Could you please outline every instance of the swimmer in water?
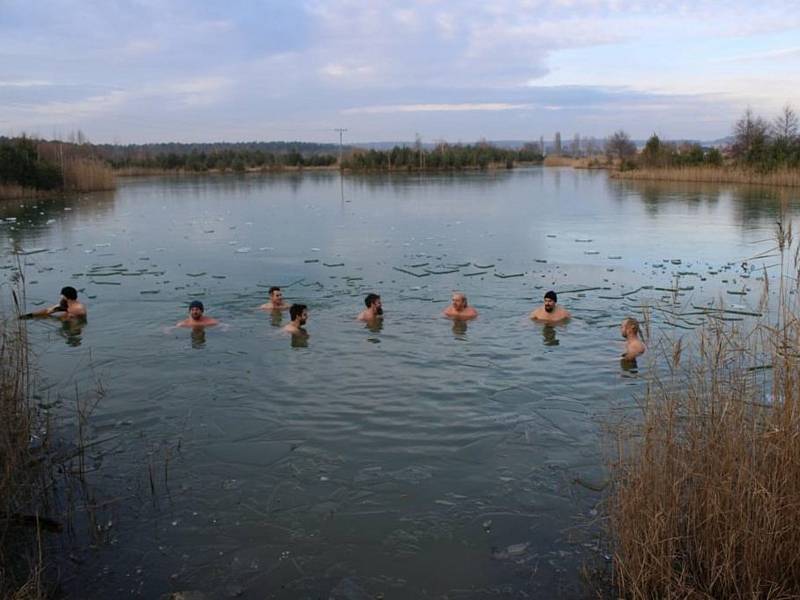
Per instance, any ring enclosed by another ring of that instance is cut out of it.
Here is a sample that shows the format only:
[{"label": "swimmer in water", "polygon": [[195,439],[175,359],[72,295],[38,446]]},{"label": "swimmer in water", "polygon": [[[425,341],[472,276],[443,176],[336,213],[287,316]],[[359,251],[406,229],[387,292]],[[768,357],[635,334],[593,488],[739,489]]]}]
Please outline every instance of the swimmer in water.
[{"label": "swimmer in water", "polygon": [[186,319],[177,323],[176,327],[194,328],[199,327],[215,326],[219,324],[218,320],[204,315],[204,304],[196,299],[189,304],[189,317]]},{"label": "swimmer in water", "polygon": [[553,323],[569,319],[571,315],[567,310],[557,305],[557,294],[552,290],[545,293],[543,305],[530,313],[530,319],[543,322]]},{"label": "swimmer in water", "polygon": [[23,317],[55,316],[63,320],[70,319],[85,319],[87,315],[87,311],[84,305],[77,300],[78,295],[76,289],[70,286],[66,286],[61,289],[61,295],[59,304],[23,315]]},{"label": "swimmer in water", "polygon": [[635,318],[629,317],[623,320],[621,326],[621,335],[626,340],[624,353],[622,354],[622,358],[627,361],[635,361],[635,359],[646,351],[646,347],[641,339],[640,326],[638,321]]},{"label": "swimmer in water", "polygon": [[454,292],[451,299],[451,305],[446,308],[443,312],[442,315],[448,318],[458,320],[470,320],[476,318],[478,314],[477,310],[469,306],[466,295],[460,292]]},{"label": "swimmer in water", "polygon": [[282,330],[295,336],[308,337],[309,335],[304,327],[308,319],[308,313],[307,306],[303,304],[292,304],[289,310],[290,314],[291,322],[285,326],[284,326]]},{"label": "swimmer in water", "polygon": [[367,308],[358,315],[357,320],[369,323],[383,319],[383,313],[381,297],[375,293],[371,293],[366,296],[364,301]]},{"label": "swimmer in water", "polygon": [[260,310],[271,311],[280,311],[288,309],[289,305],[284,302],[281,288],[277,286],[273,286],[268,289],[269,298],[268,302],[260,306]]}]

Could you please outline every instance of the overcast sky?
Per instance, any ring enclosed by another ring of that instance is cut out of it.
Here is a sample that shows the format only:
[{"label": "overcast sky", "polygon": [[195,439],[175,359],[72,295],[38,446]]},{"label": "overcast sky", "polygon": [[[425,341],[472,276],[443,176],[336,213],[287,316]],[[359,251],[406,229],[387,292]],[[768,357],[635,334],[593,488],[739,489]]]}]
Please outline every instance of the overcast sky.
[{"label": "overcast sky", "polygon": [[771,118],[788,102],[800,110],[800,11],[796,0],[660,2],[656,0],[309,0],[139,0],[0,0],[0,133],[62,137],[79,128],[95,142],[294,140],[338,143],[337,127],[346,127],[345,141],[413,140],[417,132],[424,140],[535,139],[560,131],[565,141],[575,135],[604,137],[620,127],[639,139],[655,132],[667,138],[713,139],[727,135],[746,107]]}]

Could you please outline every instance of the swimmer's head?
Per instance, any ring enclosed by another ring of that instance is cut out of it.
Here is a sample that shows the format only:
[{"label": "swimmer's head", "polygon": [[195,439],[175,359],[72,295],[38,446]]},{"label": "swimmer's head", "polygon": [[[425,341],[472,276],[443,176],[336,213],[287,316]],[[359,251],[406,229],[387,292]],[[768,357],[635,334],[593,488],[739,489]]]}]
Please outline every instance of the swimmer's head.
[{"label": "swimmer's head", "polygon": [[308,317],[307,305],[302,304],[293,304],[290,308],[290,317],[292,321],[298,321],[299,325],[301,326],[306,324]]},{"label": "swimmer's head", "polygon": [[195,320],[199,319],[203,316],[204,310],[204,306],[202,302],[198,300],[195,300],[190,303],[189,308],[189,313],[191,318]]},{"label": "swimmer's head", "polygon": [[381,298],[380,296],[374,293],[369,293],[365,298],[365,304],[367,308],[372,308],[374,305],[375,310],[378,315],[382,315],[383,314]]},{"label": "swimmer's head", "polygon": [[635,337],[640,335],[640,325],[637,319],[630,317],[623,319],[621,326],[621,334],[623,338],[627,338],[631,334]]},{"label": "swimmer's head", "polygon": [[276,286],[271,286],[268,291],[270,299],[273,305],[278,305],[282,304],[283,298],[282,292],[280,287]]},{"label": "swimmer's head", "polygon": [[459,311],[463,310],[468,307],[468,301],[466,295],[460,292],[454,292],[451,298],[453,308]]},{"label": "swimmer's head", "polygon": [[550,290],[551,291],[546,292],[544,296],[544,308],[546,312],[552,312],[555,308],[557,301],[557,295],[554,291]]},{"label": "swimmer's head", "polygon": [[70,286],[66,286],[61,289],[60,295],[68,299],[73,301],[77,300],[77,291],[74,287]]}]

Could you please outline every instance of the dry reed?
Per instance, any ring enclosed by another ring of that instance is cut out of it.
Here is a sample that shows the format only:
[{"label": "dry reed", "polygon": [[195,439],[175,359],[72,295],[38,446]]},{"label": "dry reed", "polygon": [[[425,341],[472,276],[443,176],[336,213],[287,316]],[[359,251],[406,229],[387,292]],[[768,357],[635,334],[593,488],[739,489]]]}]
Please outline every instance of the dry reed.
[{"label": "dry reed", "polygon": [[781,186],[796,187],[800,186],[800,169],[792,169],[784,168],[769,172],[760,172],[755,170],[731,167],[698,166],[691,167],[645,168],[611,172],[611,178],[638,180],[673,181],[744,184],[753,184],[771,186]]},{"label": "dry reed", "polygon": [[76,157],[64,160],[63,168],[64,190],[83,192],[116,189],[116,183],[114,171],[109,165],[102,161],[90,158]]},{"label": "dry reed", "polygon": [[797,251],[789,228],[778,227],[778,246],[783,258],[773,322],[757,322],[745,330],[714,319],[691,344],[691,352],[679,338],[667,358],[669,375],[651,380],[643,400],[640,420],[616,431],[611,491],[607,502],[609,530],[614,549],[614,582],[622,598],[800,598],[800,521],[796,518],[800,503],[800,323],[797,318]]},{"label": "dry reed", "polygon": [[5,314],[0,320],[0,424],[0,459],[2,466],[0,473],[0,596],[31,599],[44,597],[41,574],[40,513],[44,504],[42,495],[47,486],[43,482],[41,469],[34,468],[38,455],[47,444],[47,425],[29,404],[33,395],[27,332],[24,322],[18,319],[19,309],[18,295],[14,293],[15,311],[11,316]]}]

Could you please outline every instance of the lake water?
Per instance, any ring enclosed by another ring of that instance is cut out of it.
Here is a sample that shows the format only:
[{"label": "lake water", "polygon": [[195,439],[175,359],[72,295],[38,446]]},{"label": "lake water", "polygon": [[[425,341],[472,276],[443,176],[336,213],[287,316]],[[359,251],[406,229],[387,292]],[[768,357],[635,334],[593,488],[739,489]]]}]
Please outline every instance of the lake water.
[{"label": "lake water", "polygon": [[[73,552],[64,563],[63,590],[74,597],[157,596],[173,590],[199,590],[214,598],[408,598],[581,597],[585,592],[579,567],[607,565],[597,511],[604,474],[604,427],[621,412],[632,410],[650,367],[655,369],[659,339],[693,328],[703,317],[668,314],[722,299],[741,311],[758,309],[761,269],[778,261],[773,257],[751,258],[769,249],[782,201],[797,215],[797,193],[684,185],[638,184],[610,181],[603,172],[535,168],[505,172],[340,177],[335,173],[125,179],[117,191],[49,202],[0,204],[3,278],[8,280],[18,251],[25,265],[28,309],[55,302],[62,285],[74,285],[89,308],[88,325],[77,329],[44,319],[28,323],[43,388],[41,402],[61,418],[63,436],[74,436],[75,397],[104,389],[87,422],[89,484],[95,523],[77,501],[76,537],[90,524],[101,544]],[[277,283],[289,301],[309,305],[308,344],[300,348],[279,331],[283,322],[255,309]],[[636,370],[620,368],[619,322],[627,315],[641,316],[642,305],[651,306],[651,350]],[[565,326],[541,327],[526,317],[550,288],[575,317]],[[203,334],[171,329],[195,298],[226,325]],[[481,316],[463,327],[439,317],[455,289],[464,291]],[[372,290],[381,294],[386,315],[382,328],[371,330],[353,319]]]}]

